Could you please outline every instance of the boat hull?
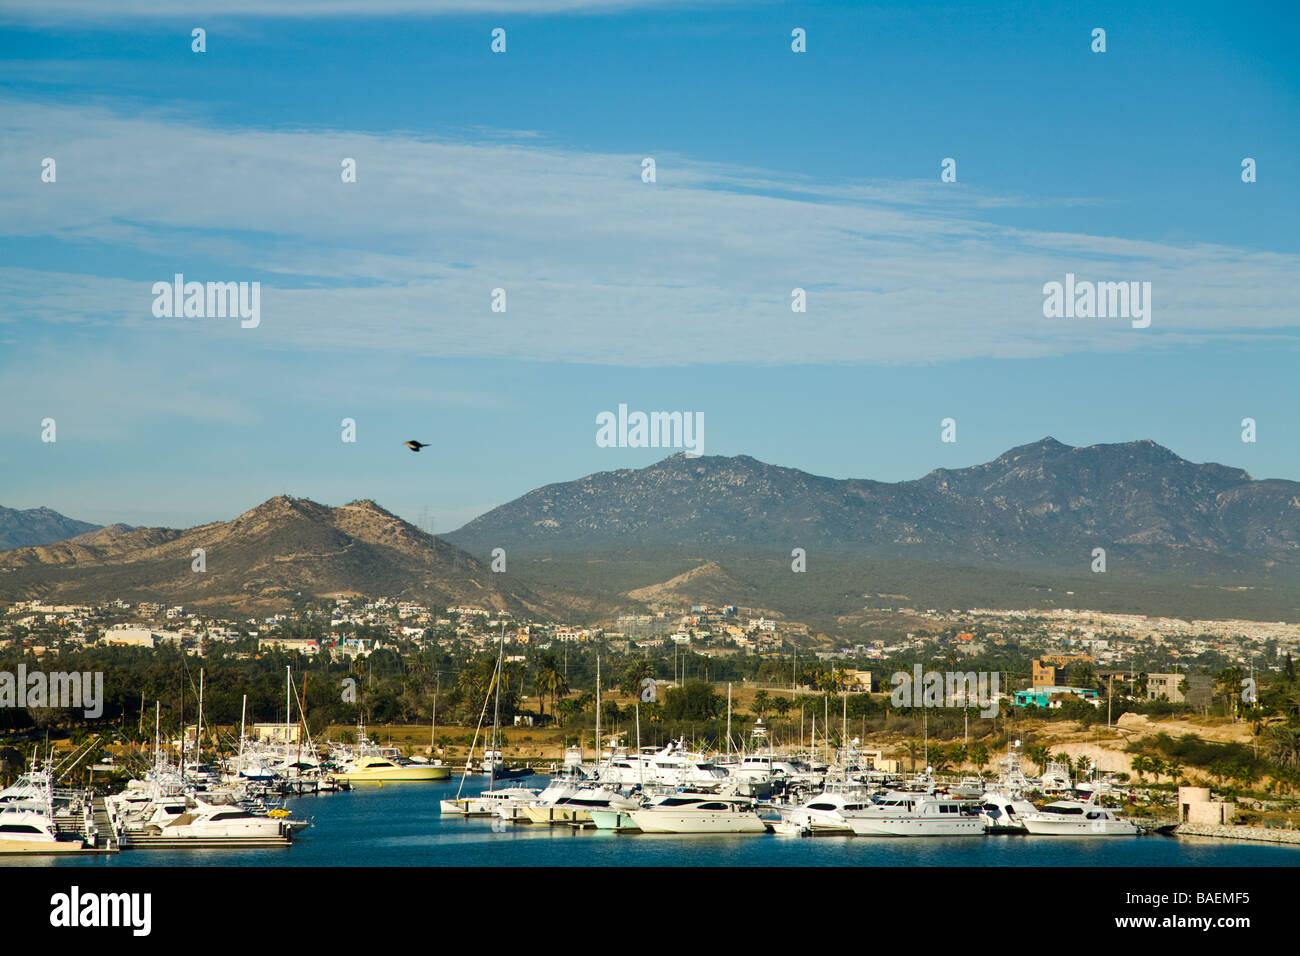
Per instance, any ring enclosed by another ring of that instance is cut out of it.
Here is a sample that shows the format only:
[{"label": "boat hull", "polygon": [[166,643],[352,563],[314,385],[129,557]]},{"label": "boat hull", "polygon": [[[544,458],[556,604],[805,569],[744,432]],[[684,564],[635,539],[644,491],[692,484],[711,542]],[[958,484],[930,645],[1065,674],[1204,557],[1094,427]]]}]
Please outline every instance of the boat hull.
[{"label": "boat hull", "polygon": [[68,854],[85,852],[86,846],[82,841],[18,840],[0,840],[0,855],[41,855]]},{"label": "boat hull", "polygon": [[697,834],[704,833],[762,833],[767,831],[767,824],[755,813],[678,812],[657,810],[640,810],[627,813],[633,823],[644,833]]},{"label": "boat hull", "polygon": [[386,782],[415,782],[446,781],[450,779],[451,772],[449,767],[430,767],[408,766],[379,769],[372,771],[363,770],[357,771],[341,771],[334,774],[336,778],[353,783]]},{"label": "boat hull", "polygon": [[639,828],[631,818],[630,811],[624,810],[593,810],[590,813],[592,823],[599,829],[627,832],[639,831]]},{"label": "boat hull", "polygon": [[591,811],[561,806],[545,806],[541,807],[523,807],[523,816],[531,823],[546,825],[564,824],[579,822],[592,822]]},{"label": "boat hull", "polygon": [[982,836],[985,831],[983,823],[978,818],[957,819],[939,819],[930,816],[915,818],[902,817],[892,818],[850,818],[849,823],[854,834],[858,836],[928,837]]},{"label": "boat hull", "polygon": [[1099,821],[1062,821],[1028,818],[1024,820],[1026,832],[1031,835],[1049,836],[1101,837],[1114,836],[1135,836],[1139,832],[1137,826],[1128,821],[1111,820]]}]

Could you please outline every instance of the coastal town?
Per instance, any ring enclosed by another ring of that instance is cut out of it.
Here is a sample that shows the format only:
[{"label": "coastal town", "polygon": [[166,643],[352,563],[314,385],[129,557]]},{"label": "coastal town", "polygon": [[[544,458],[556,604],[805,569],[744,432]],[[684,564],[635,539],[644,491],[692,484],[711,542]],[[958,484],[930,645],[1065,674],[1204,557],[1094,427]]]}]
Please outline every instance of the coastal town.
[{"label": "coastal town", "polygon": [[1048,669],[1087,664],[1093,674],[1131,679],[1145,674],[1147,698],[1182,702],[1189,693],[1195,706],[1207,705],[1208,674],[1233,667],[1263,674],[1280,669],[1288,656],[1300,658],[1300,624],[1241,620],[1196,620],[1080,610],[900,609],[897,615],[912,627],[894,640],[855,638],[851,646],[843,636],[812,633],[807,625],[743,606],[696,604],[671,612],[623,615],[595,625],[517,619],[505,612],[472,606],[432,607],[382,598],[313,602],[303,610],[250,619],[220,616],[181,606],[119,600],[90,605],[54,605],[35,600],[0,605],[0,650],[20,651],[38,659],[80,646],[175,647],[202,657],[208,647],[225,646],[230,657],[250,657],[271,649],[344,661],[384,649],[439,647],[483,651],[503,637],[506,645],[526,653],[573,646],[605,648],[616,654],[687,652],[710,660],[790,658],[803,654],[807,659],[842,664],[860,690],[878,690],[891,661],[929,656],[971,660],[998,654],[1012,662],[1009,678],[1027,680],[1030,687],[1054,686]]}]

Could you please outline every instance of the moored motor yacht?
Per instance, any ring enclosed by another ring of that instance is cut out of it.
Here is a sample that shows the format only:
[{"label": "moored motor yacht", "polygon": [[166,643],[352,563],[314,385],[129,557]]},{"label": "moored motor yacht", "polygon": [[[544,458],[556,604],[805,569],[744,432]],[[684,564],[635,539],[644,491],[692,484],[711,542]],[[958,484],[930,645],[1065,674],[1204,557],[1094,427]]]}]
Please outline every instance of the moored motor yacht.
[{"label": "moored motor yacht", "polygon": [[61,834],[55,824],[49,808],[30,803],[14,801],[0,809],[0,854],[43,854],[77,852],[84,849],[85,844],[80,835]]},{"label": "moored motor yacht", "polygon": [[1049,803],[1036,813],[1025,815],[1024,822],[1027,832],[1034,835],[1080,836],[1133,836],[1141,832],[1133,822],[1121,818],[1112,810],[1096,803],[1097,794],[1095,790],[1087,801],[1065,800]]},{"label": "moored motor yacht", "polygon": [[1025,797],[1000,788],[990,788],[982,795],[980,816],[988,833],[1027,833],[1024,820],[1027,815],[1038,812],[1038,808]]},{"label": "moored motor yacht", "polygon": [[513,787],[485,791],[477,795],[440,801],[440,809],[443,814],[469,816],[498,816],[503,808],[514,806],[524,806],[534,802],[539,798],[540,794],[537,790]]},{"label": "moored motor yacht", "polygon": [[977,814],[977,806],[974,802],[940,797],[929,794],[898,791],[888,794],[876,804],[847,818],[855,836],[904,836],[923,837],[984,835],[984,825]]},{"label": "moored motor yacht", "polygon": [[811,834],[852,834],[849,818],[873,806],[871,801],[862,791],[842,790],[827,790],[810,797],[802,803],[782,813],[783,822],[789,824],[798,832],[807,832]]},{"label": "moored motor yacht", "polygon": [[551,803],[540,802],[522,808],[523,815],[532,823],[548,824],[593,822],[593,811],[626,811],[641,808],[640,802],[613,789],[601,787],[587,787],[569,795],[560,797]]},{"label": "moored motor yacht", "polygon": [[375,782],[430,781],[446,780],[450,779],[450,768],[444,766],[425,763],[414,763],[404,764],[388,757],[376,754],[363,754],[349,764],[334,773],[335,777],[354,783]]},{"label": "moored motor yacht", "polygon": [[647,807],[627,812],[631,822],[644,833],[696,834],[701,833],[766,833],[767,825],[759,816],[750,798],[700,793],[675,793],[658,798]]}]

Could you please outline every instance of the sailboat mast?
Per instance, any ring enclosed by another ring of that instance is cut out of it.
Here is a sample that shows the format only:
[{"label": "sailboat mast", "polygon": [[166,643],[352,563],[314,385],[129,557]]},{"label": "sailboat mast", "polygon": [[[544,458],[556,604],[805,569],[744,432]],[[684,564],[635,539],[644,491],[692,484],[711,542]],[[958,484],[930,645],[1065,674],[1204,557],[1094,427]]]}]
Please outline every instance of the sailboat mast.
[{"label": "sailboat mast", "polygon": [[504,622],[501,627],[500,648],[496,670],[493,735],[490,762],[490,774],[489,789],[495,789],[495,769],[497,758],[499,722],[499,706],[500,688],[503,666],[504,644]]},{"label": "sailboat mast", "polygon": [[727,753],[729,757],[731,753],[731,727],[732,705],[732,684],[728,681],[727,727]]},{"label": "sailboat mast", "polygon": [[601,744],[601,727],[600,723],[601,713],[601,691],[600,668],[600,656],[597,652],[596,687],[596,748],[595,761],[599,768],[602,751]]},{"label": "sailboat mast", "polygon": [[248,695],[244,694],[241,709],[241,727],[239,757],[239,772],[242,777],[244,770],[245,730],[246,708]]},{"label": "sailboat mast", "polygon": [[201,667],[200,676],[198,723],[196,731],[196,754],[195,761],[196,765],[201,763],[201,747],[202,725],[204,686],[204,669]]},{"label": "sailboat mast", "polygon": [[286,666],[286,717],[284,747],[284,754],[287,759],[287,749],[289,741],[289,727],[292,722],[291,699],[292,688],[291,677],[291,666]]},{"label": "sailboat mast", "polygon": [[[307,676],[304,672],[303,687],[302,692],[299,698],[299,704],[300,718],[297,762],[301,765],[302,748],[304,737],[306,736],[305,717],[305,709],[304,709],[307,680]],[[301,777],[301,766],[298,773]]]}]

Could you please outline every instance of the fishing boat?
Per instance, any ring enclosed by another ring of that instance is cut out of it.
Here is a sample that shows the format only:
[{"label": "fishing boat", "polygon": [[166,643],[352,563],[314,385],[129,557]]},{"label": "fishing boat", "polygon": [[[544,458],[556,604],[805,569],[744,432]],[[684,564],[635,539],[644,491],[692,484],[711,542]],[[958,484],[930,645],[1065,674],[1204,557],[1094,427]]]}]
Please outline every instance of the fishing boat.
[{"label": "fishing boat", "polygon": [[980,816],[989,834],[1019,834],[1028,832],[1024,821],[1027,816],[1038,812],[1038,808],[1024,796],[1000,788],[992,787],[982,795]]},{"label": "fishing boat", "polygon": [[450,769],[446,767],[414,762],[407,764],[399,763],[387,757],[377,754],[362,754],[341,769],[334,772],[335,777],[352,783],[410,781],[430,781],[447,780],[450,776]]},{"label": "fishing boat", "polygon": [[11,854],[56,854],[81,852],[87,847],[80,835],[60,833],[54,821],[50,808],[14,801],[0,809],[0,855]]},{"label": "fishing boat", "polygon": [[782,812],[782,822],[788,824],[786,831],[800,833],[806,832],[810,835],[849,834],[853,833],[849,819],[874,805],[864,791],[849,789],[828,789],[810,797],[800,804]]},{"label": "fishing boat", "polygon": [[988,786],[981,797],[981,817],[989,834],[1023,834],[1027,832],[1024,822],[1025,816],[1038,812],[1038,808],[1025,796],[1031,786],[1021,768],[1021,745],[1018,739],[1009,744],[1006,758],[1000,763],[1000,772],[996,781]]}]

